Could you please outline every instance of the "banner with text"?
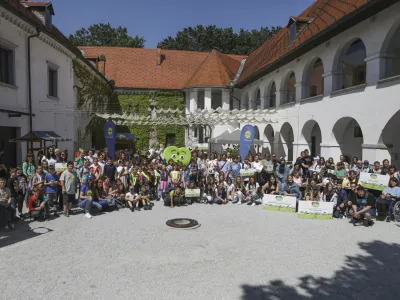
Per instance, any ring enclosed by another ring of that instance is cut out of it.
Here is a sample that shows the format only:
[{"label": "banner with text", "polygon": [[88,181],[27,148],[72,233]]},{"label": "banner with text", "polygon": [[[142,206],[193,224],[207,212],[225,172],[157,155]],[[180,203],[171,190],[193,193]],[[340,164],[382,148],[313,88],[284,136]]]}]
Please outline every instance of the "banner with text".
[{"label": "banner with text", "polygon": [[279,195],[267,194],[268,195],[264,195],[263,199],[264,209],[273,211],[290,212],[295,213],[296,211],[296,201],[297,201],[296,197]]},{"label": "banner with text", "polygon": [[250,148],[253,143],[256,133],[256,132],[255,128],[251,125],[245,125],[242,129],[240,137],[239,148],[240,156],[242,161],[244,161],[246,156],[248,155]]},{"label": "banner with text", "polygon": [[316,219],[327,220],[332,219],[333,211],[333,202],[299,201],[298,210],[298,215],[300,218],[309,219]]},{"label": "banner with text", "polygon": [[256,175],[255,174],[256,170],[251,168],[249,169],[240,169],[240,176],[248,177]]},{"label": "banner with text", "polygon": [[359,181],[360,185],[361,185],[367,189],[377,190],[382,191],[388,186],[389,182],[389,176],[385,175],[366,173],[361,172],[360,175]]},{"label": "banner with text", "polygon": [[66,170],[67,170],[67,163],[55,163],[55,171],[58,172],[62,172]]},{"label": "banner with text", "polygon": [[114,122],[110,120],[109,120],[105,123],[104,128],[104,135],[107,147],[108,147],[108,155],[112,158],[114,159],[115,154],[116,134],[116,126]]},{"label": "banner with text", "polygon": [[185,197],[188,198],[199,198],[200,196],[200,189],[186,189],[185,192]]}]

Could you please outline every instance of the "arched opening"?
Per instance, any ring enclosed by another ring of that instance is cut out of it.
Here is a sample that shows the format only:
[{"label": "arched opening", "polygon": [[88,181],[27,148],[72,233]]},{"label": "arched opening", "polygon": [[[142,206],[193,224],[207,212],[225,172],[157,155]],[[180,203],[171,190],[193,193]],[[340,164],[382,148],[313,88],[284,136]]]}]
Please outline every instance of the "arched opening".
[{"label": "arched opening", "polygon": [[354,40],[349,46],[350,47],[345,48],[339,60],[338,66],[338,70],[341,75],[338,82],[337,89],[343,89],[367,83],[366,82],[366,65],[365,61],[366,55],[366,49],[364,43],[359,39]]},{"label": "arched opening", "polygon": [[[350,158],[354,156],[361,158],[362,156],[362,149],[361,145],[363,144],[363,134],[361,128],[356,120],[350,117],[343,117],[335,123],[332,131],[335,138],[340,148],[341,154]],[[334,159],[338,159],[338,157]]]},{"label": "arched opening", "polygon": [[[259,140],[260,139],[260,135],[259,130],[257,126],[254,126],[255,132],[256,132],[255,135],[255,139]],[[258,153],[260,152],[260,145],[255,145],[255,152]]]},{"label": "arched opening", "polygon": [[307,142],[310,153],[312,157],[317,157],[315,156],[320,155],[321,151],[322,136],[319,124],[316,121],[312,120],[308,120],[303,127],[302,132],[302,136],[306,142]]},{"label": "arched opening", "polygon": [[385,67],[384,78],[392,77],[395,76],[400,75],[400,26],[398,26],[394,33],[391,37],[387,47],[386,49],[383,49],[383,51],[386,51],[386,60]]},{"label": "arched opening", "polygon": [[400,140],[397,135],[397,131],[400,127],[400,110],[398,110],[387,123],[382,131],[379,141],[380,144],[384,144],[387,147],[388,155],[387,159],[389,159],[392,165],[400,166]]},{"label": "arched opening", "polygon": [[269,94],[269,104],[268,108],[275,108],[276,106],[276,86],[275,82],[273,82],[270,89]]},{"label": "arched opening", "polygon": [[268,124],[265,129],[264,131],[263,146],[263,154],[270,154],[274,152],[274,131],[272,125]]},{"label": "arched opening", "polygon": [[280,139],[278,145],[278,153],[277,157],[284,157],[289,162],[293,161],[293,145],[294,139],[292,126],[288,123],[287,122],[282,125],[282,127],[280,131]]},{"label": "arched opening", "polygon": [[287,76],[285,81],[284,82],[283,90],[282,95],[282,104],[291,103],[291,102],[295,102],[296,96],[296,86],[295,88],[296,80],[295,75],[293,71],[291,71]]},{"label": "arched opening", "polygon": [[316,58],[316,59],[312,61],[305,73],[305,77],[304,79],[305,83],[305,87],[303,97],[304,98],[315,97],[313,96],[322,95],[324,92],[324,77],[323,79],[324,69],[323,64],[321,59],[320,58]]}]

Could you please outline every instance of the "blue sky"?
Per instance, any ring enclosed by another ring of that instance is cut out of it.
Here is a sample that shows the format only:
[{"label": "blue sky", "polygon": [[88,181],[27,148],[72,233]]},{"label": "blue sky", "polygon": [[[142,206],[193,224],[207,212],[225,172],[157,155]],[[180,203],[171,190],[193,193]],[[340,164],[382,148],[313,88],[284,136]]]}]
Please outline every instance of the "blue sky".
[{"label": "blue sky", "polygon": [[133,0],[52,0],[55,13],[53,22],[66,36],[83,27],[87,28],[94,23],[109,23],[114,27],[122,26],[128,28],[128,33],[133,36],[137,34],[144,37],[146,41],[145,48],[155,48],[158,42],[169,36],[175,36],[177,32],[186,27],[198,25],[216,25],[220,27],[233,27],[235,31],[241,28],[250,29],[258,29],[262,26],[285,26],[290,16],[298,15],[310,5],[315,0],[232,0],[228,1],[214,0],[191,1],[177,0],[147,0],[143,1]]}]

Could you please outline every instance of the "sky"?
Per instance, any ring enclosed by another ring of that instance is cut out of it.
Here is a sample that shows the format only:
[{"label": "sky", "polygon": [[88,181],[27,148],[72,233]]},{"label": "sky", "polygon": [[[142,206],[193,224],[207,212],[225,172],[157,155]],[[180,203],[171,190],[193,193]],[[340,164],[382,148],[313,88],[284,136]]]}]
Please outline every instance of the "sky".
[{"label": "sky", "polygon": [[203,25],[215,25],[222,28],[231,27],[236,31],[241,28],[248,29],[258,29],[263,26],[285,26],[289,20],[289,17],[298,15],[308,7],[315,0],[232,0],[228,1],[214,0],[191,1],[187,0],[91,0],[51,0],[55,13],[53,22],[66,36],[83,27],[87,28],[91,25],[99,23],[109,23],[114,27],[127,27],[129,36],[140,35],[146,39],[145,48],[156,48],[158,43],[168,36],[174,37],[178,31],[190,26]]}]

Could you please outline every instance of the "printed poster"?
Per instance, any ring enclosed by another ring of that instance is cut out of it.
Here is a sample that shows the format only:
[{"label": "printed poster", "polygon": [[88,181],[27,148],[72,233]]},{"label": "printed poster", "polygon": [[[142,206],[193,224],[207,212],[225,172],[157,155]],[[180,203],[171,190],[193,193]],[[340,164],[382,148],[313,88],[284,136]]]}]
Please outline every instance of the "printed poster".
[{"label": "printed poster", "polygon": [[185,189],[185,197],[188,198],[193,198],[200,197],[200,189]]},{"label": "printed poster", "polygon": [[389,176],[387,175],[383,175],[371,173],[367,173],[361,172],[360,174],[359,181],[360,185],[361,185],[367,189],[377,190],[382,191],[388,186],[389,182]]},{"label": "printed poster", "polygon": [[254,176],[256,171],[255,169],[251,168],[247,169],[240,169],[240,176],[245,177]]},{"label": "printed poster", "polygon": [[333,213],[333,203],[331,202],[303,201],[299,201],[298,210],[298,215],[300,218],[309,219],[316,219],[327,220],[332,219]]},{"label": "printed poster", "polygon": [[296,204],[297,200],[296,197],[279,195],[267,194],[269,195],[264,195],[263,199],[264,209],[273,211],[290,212],[295,213],[296,211]]},{"label": "printed poster", "polygon": [[66,170],[67,170],[67,163],[55,163],[55,171],[58,172],[62,172]]}]

